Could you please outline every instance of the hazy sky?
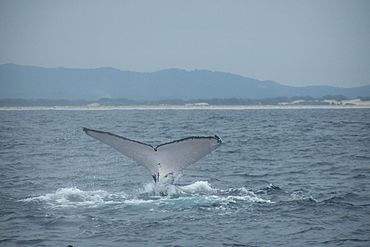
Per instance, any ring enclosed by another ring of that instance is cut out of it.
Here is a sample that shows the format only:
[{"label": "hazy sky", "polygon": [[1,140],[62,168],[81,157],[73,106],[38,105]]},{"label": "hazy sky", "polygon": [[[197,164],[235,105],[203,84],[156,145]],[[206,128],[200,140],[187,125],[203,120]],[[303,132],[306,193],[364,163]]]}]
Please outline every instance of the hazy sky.
[{"label": "hazy sky", "polygon": [[124,70],[145,71],[154,71],[168,68],[201,69],[215,70],[235,73],[262,80],[273,80],[286,84],[295,85],[322,84],[344,86],[352,86],[370,84],[370,1],[348,0],[267,1],[219,1],[215,0],[121,1],[48,1],[34,1],[0,0],[0,63],[13,63],[51,67],[77,67],[81,68],[112,67]]}]

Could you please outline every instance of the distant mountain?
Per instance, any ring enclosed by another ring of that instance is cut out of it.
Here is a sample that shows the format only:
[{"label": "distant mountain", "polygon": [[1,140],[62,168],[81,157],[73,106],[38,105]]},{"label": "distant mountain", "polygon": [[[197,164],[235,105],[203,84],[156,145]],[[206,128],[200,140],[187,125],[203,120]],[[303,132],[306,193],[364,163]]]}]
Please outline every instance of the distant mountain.
[{"label": "distant mountain", "polygon": [[217,72],[205,70],[197,70],[189,71],[178,69],[168,69],[149,73],[141,72],[123,71],[111,68],[83,69],[49,68],[11,64],[2,64],[0,68],[0,99],[37,99],[96,100],[102,98],[123,98],[128,100],[147,101],[178,99],[184,100],[199,99],[224,99],[228,98],[245,99],[255,99],[281,97],[293,97],[300,96],[321,97],[327,95],[342,95],[348,98],[365,97],[370,97],[370,85],[361,87],[345,88],[326,86],[316,86],[298,87],[288,86],[272,81],[262,81],[229,73]]}]

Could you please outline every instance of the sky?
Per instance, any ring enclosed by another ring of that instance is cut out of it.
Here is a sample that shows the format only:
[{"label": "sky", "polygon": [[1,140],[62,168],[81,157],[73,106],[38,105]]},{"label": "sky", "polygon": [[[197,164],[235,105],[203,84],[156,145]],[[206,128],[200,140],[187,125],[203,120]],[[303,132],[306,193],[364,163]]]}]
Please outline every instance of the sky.
[{"label": "sky", "polygon": [[11,63],[49,67],[86,68],[109,67],[125,70],[148,72],[171,68],[192,69],[203,69],[233,73],[261,80],[271,80],[290,85],[328,85],[350,87],[370,84],[370,1],[356,0],[270,0],[241,1],[197,0],[118,1],[74,0],[52,1],[0,0],[0,64]]}]

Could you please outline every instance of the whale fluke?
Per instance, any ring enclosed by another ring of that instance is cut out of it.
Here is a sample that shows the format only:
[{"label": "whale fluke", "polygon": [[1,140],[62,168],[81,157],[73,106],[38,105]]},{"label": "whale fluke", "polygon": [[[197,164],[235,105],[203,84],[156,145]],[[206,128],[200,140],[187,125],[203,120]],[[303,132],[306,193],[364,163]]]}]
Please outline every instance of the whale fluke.
[{"label": "whale fluke", "polygon": [[158,182],[160,178],[163,178],[171,174],[174,175],[180,173],[183,168],[197,161],[217,148],[221,145],[222,141],[217,135],[213,136],[193,136],[158,145],[159,146],[154,147],[148,144],[133,140],[114,134],[107,132],[85,128],[82,130],[88,135],[112,147],[121,153],[149,169],[155,182]]}]

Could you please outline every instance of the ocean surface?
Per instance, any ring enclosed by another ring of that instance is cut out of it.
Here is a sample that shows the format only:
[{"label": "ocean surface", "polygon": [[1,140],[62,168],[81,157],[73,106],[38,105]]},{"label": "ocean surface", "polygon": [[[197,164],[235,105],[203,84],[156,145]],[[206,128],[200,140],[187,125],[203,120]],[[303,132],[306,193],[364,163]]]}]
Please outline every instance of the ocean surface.
[{"label": "ocean surface", "polygon": [[[0,110],[0,246],[242,246],[370,246],[370,109],[256,109],[234,110],[131,110]],[[88,136],[82,131],[82,127],[103,130],[154,145],[194,135],[219,135],[224,143],[211,154],[185,169],[174,185],[155,186],[149,172],[143,167],[128,159],[110,147]],[[166,191],[166,196],[161,195],[160,191]]]}]

